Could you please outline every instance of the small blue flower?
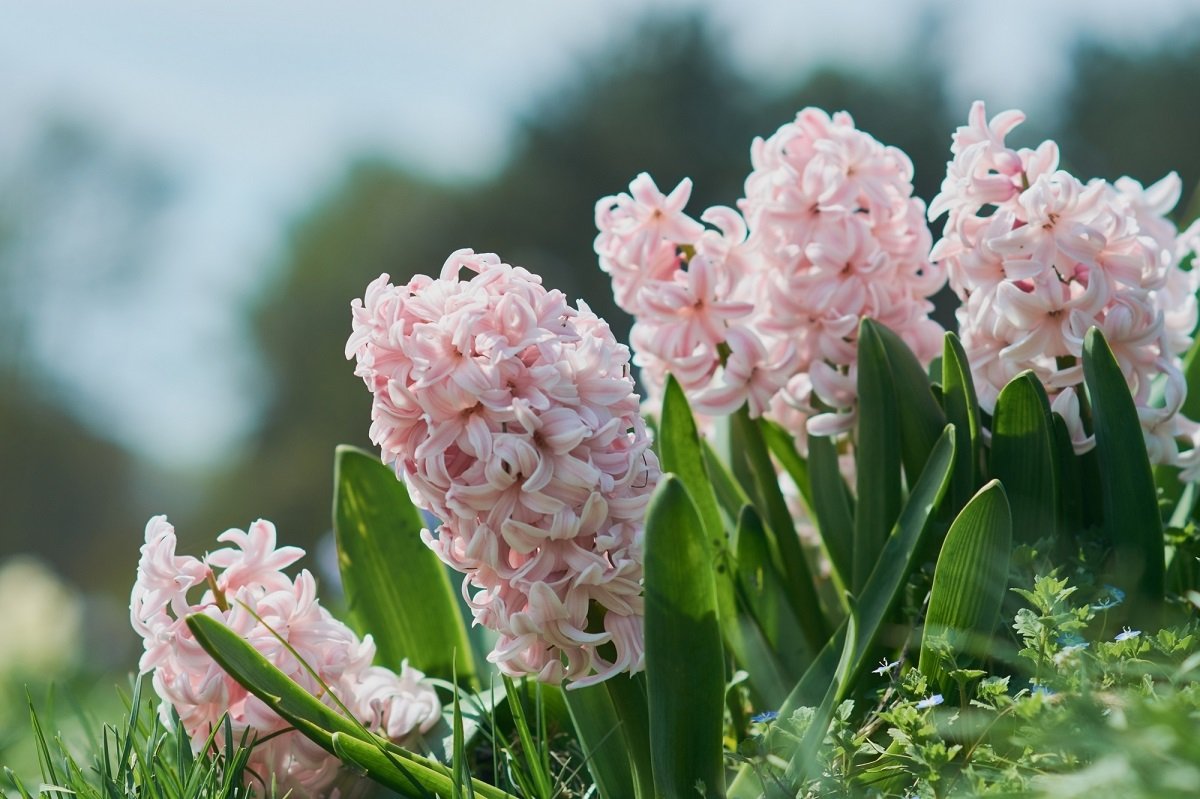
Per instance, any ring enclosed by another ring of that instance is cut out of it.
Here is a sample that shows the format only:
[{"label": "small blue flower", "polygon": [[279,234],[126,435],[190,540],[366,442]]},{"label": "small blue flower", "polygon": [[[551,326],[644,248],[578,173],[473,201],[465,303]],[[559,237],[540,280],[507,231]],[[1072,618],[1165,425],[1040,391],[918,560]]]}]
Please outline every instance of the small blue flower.
[{"label": "small blue flower", "polygon": [[1125,592],[1111,585],[1104,585],[1104,592],[1099,599],[1091,605],[1094,610],[1107,610],[1122,604],[1125,598]]},{"label": "small blue flower", "polygon": [[916,703],[916,709],[921,710],[931,708],[935,706],[940,705],[945,701],[941,694],[934,694]]},{"label": "small blue flower", "polygon": [[885,659],[881,661],[880,666],[873,670],[872,673],[881,676],[885,674],[888,674],[899,665],[899,661],[889,662]]},{"label": "small blue flower", "polygon": [[1139,637],[1141,632],[1137,630],[1133,630],[1128,627],[1125,627],[1122,632],[1115,636],[1114,641],[1121,642]]},{"label": "small blue flower", "polygon": [[777,719],[780,714],[776,711],[770,710],[768,711],[764,711],[752,716],[751,721],[755,723],[768,723]]},{"label": "small blue flower", "polygon": [[1065,649],[1081,649],[1086,648],[1090,645],[1082,636],[1077,633],[1071,632],[1066,632],[1059,635],[1057,639],[1058,644]]},{"label": "small blue flower", "polygon": [[1044,685],[1038,684],[1032,684],[1031,694],[1035,695],[1039,695],[1043,697],[1051,697],[1056,693]]}]

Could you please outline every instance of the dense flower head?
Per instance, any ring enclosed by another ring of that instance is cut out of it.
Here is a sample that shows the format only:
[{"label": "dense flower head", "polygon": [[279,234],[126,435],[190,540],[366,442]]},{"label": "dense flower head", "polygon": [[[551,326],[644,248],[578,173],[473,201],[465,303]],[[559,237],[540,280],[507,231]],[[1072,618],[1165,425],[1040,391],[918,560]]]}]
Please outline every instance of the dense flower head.
[{"label": "dense flower head", "polygon": [[[435,533],[424,531],[425,541],[446,563],[466,575],[463,590],[477,622],[500,634],[489,659],[510,675],[533,674],[543,681],[584,684],[643,667],[642,518],[659,472],[629,372],[629,352],[583,302],[573,309],[561,292],[548,290],[528,270],[502,263],[497,256],[460,249],[447,260],[438,279],[419,275],[403,286],[392,285],[386,273],[370,284],[363,300],[353,302],[353,330],[346,349],[373,395],[371,438],[408,485],[415,502],[442,522]],[[675,224],[649,213],[635,225],[655,230]]]},{"label": "dense flower head", "polygon": [[699,412],[723,415],[748,402],[751,415],[769,415],[801,437],[807,428],[825,434],[849,429],[855,419],[857,330],[862,318],[872,317],[896,331],[924,361],[939,352],[942,329],[927,316],[933,308],[928,298],[944,284],[945,273],[928,259],[931,241],[921,200],[912,197],[912,168],[907,156],[855,128],[850,115],[807,108],[767,139],[756,139],[751,150],[752,166],[738,211],[724,207],[709,208],[695,221],[683,212],[692,187],[686,179],[665,197],[645,173],[631,183],[629,192],[601,199],[596,207],[597,238],[595,244],[601,267],[611,275],[617,302],[636,319],[630,338],[652,396],[660,394],[667,372],[675,376]]},{"label": "dense flower head", "polygon": [[1196,468],[1190,449],[1181,455],[1175,439],[1195,437],[1195,425],[1178,413],[1187,392],[1180,359],[1191,343],[1197,319],[1197,273],[1182,270],[1179,263],[1193,249],[1196,229],[1181,235],[1166,216],[1178,201],[1182,185],[1174,172],[1148,188],[1129,178],[1083,182],[1060,168],[1057,145],[1047,140],[1035,149],[1012,149],[1004,139],[1025,118],[1019,111],[1006,111],[988,120],[983,102],[976,102],[966,124],[954,133],[946,179],[928,211],[931,219],[947,213],[944,234],[931,255],[948,269],[950,285],[963,302],[958,314],[961,335],[983,408],[991,413],[1000,389],[1021,371],[1032,370],[1046,387],[1054,409],[1065,417],[1077,451],[1087,451],[1095,441],[1086,433],[1080,410],[1083,338],[1089,328],[1098,326],[1110,344],[1133,393],[1152,461]]},{"label": "dense flower head", "polygon": [[237,742],[248,729],[257,740],[270,739],[253,746],[247,769],[269,783],[273,776],[282,789],[301,795],[326,796],[347,778],[337,759],[295,730],[264,703],[246,691],[203,650],[184,621],[197,612],[219,620],[250,642],[262,655],[300,685],[332,706],[334,701],[296,656],[300,657],[359,720],[377,733],[399,742],[430,730],[442,716],[438,697],[420,672],[403,663],[399,674],[374,664],[375,646],[369,635],[362,640],[318,603],[314,577],[305,569],[293,580],[282,571],[305,554],[299,547],[277,547],[275,527],[260,519],[246,530],[228,530],[217,539],[230,545],[201,558],[177,555],[175,530],[162,515],[149,520],[131,599],[131,623],[145,643],[139,666],[142,673],[153,671],[152,683],[161,700],[160,710],[165,724],[173,707],[196,748],[216,729],[220,735],[222,719],[227,713]]}]

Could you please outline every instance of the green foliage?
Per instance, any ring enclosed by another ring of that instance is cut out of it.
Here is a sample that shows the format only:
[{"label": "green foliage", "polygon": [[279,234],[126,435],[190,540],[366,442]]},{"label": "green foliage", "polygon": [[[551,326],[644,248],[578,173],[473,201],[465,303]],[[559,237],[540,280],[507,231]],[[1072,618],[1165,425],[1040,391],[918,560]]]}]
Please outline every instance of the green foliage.
[{"label": "green foliage", "polygon": [[333,520],[337,541],[339,565],[349,609],[359,633],[372,633],[381,662],[395,670],[406,657],[412,666],[433,677],[450,680],[454,674],[467,685],[476,683],[472,650],[457,599],[445,567],[420,538],[423,525],[419,512],[411,503],[406,487],[377,457],[351,447],[338,447],[335,462],[335,495]]},{"label": "green foliage", "polygon": [[1056,446],[1053,418],[1045,390],[1033,372],[1024,372],[1005,385],[997,399],[993,416],[990,467],[992,476],[1002,481],[1012,510],[1012,529],[1018,542],[1029,543],[1040,538],[1056,537],[1060,506],[1055,459]]},{"label": "green foliage", "polygon": [[1155,485],[1136,408],[1119,365],[1100,331],[1092,327],[1084,338],[1084,376],[1092,411],[1104,517],[1104,532],[1114,548],[1109,580],[1128,587],[1132,597],[1131,616],[1138,623],[1154,624],[1159,620],[1164,594],[1165,563],[1163,533]]},{"label": "green foliage", "polygon": [[253,774],[246,769],[253,741],[248,737],[237,741],[227,720],[207,737],[197,754],[193,754],[191,741],[175,719],[165,727],[151,703],[142,699],[140,682],[135,684],[127,715],[119,725],[104,724],[99,730],[91,726],[85,731],[90,744],[86,755],[80,756],[58,736],[49,737],[40,716],[30,704],[30,728],[38,752],[42,784],[33,791],[11,768],[3,768],[6,780],[21,799],[78,797],[82,799],[248,799],[252,796],[268,799],[276,794],[271,775]]},{"label": "green foliage", "polygon": [[716,590],[704,530],[696,508],[681,480],[666,474],[657,488],[647,512],[645,540],[646,656],[650,739],[655,790],[662,796],[686,796],[697,790],[704,797],[723,797],[726,791],[721,747],[725,682],[723,650],[717,612]]},{"label": "green foliage", "polygon": [[934,639],[944,640],[952,655],[986,656],[991,648],[991,639],[1008,583],[1013,520],[1003,486],[993,479],[961,511],[950,528],[938,559],[927,610],[919,663],[920,670],[934,686],[945,687],[944,658],[934,648]]}]

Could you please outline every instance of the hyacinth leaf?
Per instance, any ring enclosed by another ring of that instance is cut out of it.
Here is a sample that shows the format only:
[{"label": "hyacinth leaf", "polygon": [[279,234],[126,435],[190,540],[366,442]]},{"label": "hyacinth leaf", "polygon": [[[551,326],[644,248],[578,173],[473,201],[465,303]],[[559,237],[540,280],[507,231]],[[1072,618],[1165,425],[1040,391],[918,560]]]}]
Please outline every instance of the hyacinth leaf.
[{"label": "hyacinth leaf", "polygon": [[785,697],[789,688],[811,661],[813,652],[806,646],[801,627],[786,599],[781,577],[771,561],[767,534],[761,519],[752,506],[745,506],[739,520],[737,542],[737,578],[739,593],[747,612],[766,646],[765,657],[761,654],[749,663],[751,686],[756,689],[766,707],[776,707]]},{"label": "hyacinth leaf", "polygon": [[652,757],[652,747],[650,741],[650,715],[648,705],[647,675],[644,671],[635,675],[618,674],[603,682],[603,686],[607,689],[614,709],[621,724],[622,745],[628,756],[631,774],[634,784],[633,799],[656,799]]},{"label": "hyacinth leaf", "polygon": [[778,475],[758,425],[750,417],[744,405],[732,418],[732,433],[737,445],[734,456],[735,464],[739,464],[755,507],[764,521],[771,541],[772,556],[780,573],[784,576],[787,596],[802,626],[809,645],[815,650],[820,648],[828,638],[830,630],[817,596],[811,569],[802,549],[790,511],[780,488]]},{"label": "hyacinth leaf", "polygon": [[924,466],[925,462],[947,423],[947,418],[932,391],[928,372],[901,338],[887,327],[873,320],[864,320],[864,324],[872,328],[883,347],[892,377],[901,435],[901,458],[905,474],[910,484],[914,483]]},{"label": "hyacinth leaf", "polygon": [[[218,620],[201,614],[187,616],[186,623],[198,642],[230,676],[300,732],[327,751],[336,755],[334,735],[356,740],[362,745],[354,749],[356,755],[364,748],[378,753],[393,766],[384,777],[394,777],[397,763],[404,765],[405,783],[396,789],[409,794],[422,790],[448,793],[452,777],[448,768],[435,760],[413,753],[371,733],[358,722],[339,713],[309,693],[272,664],[248,642]],[[488,799],[503,799],[508,796],[505,792],[477,780],[472,783],[477,794]],[[376,774],[368,769],[368,773],[375,779]]]},{"label": "hyacinth leaf", "polygon": [[[1183,359],[1183,371],[1187,387],[1187,394],[1180,412],[1185,416],[1193,420],[1200,419],[1200,337],[1196,337]],[[1200,199],[1200,191],[1194,196]],[[1193,263],[1193,269],[1200,265]]]},{"label": "hyacinth leaf", "polygon": [[722,740],[725,684],[725,666],[711,561],[698,512],[681,480],[667,473],[657,487],[647,510],[645,535],[645,660],[648,691],[649,730],[654,785],[657,795],[668,797],[697,796],[722,798],[725,794]]},{"label": "hyacinth leaf", "polygon": [[759,418],[758,425],[770,452],[789,475],[800,494],[806,507],[812,508],[814,500],[807,461],[797,450],[794,437],[779,425],[764,418]]},{"label": "hyacinth leaf", "polygon": [[1026,371],[1013,378],[1000,392],[993,417],[990,466],[992,476],[1003,482],[1012,514],[1012,526],[1017,543],[1031,543],[1040,538],[1056,539],[1060,508],[1057,470],[1055,462],[1055,438],[1053,417],[1045,391],[1034,372]]},{"label": "hyacinth leaf", "polygon": [[625,746],[621,722],[606,685],[600,684],[563,691],[567,707],[590,773],[602,799],[622,799],[635,796],[633,769]]},{"label": "hyacinth leaf", "polygon": [[1092,327],[1085,336],[1083,355],[1084,377],[1091,405],[1104,517],[1104,529],[1113,545],[1114,551],[1109,582],[1128,589],[1133,600],[1131,612],[1140,624],[1151,626],[1157,620],[1164,597],[1165,566],[1163,532],[1153,476],[1137,411],[1122,371],[1101,332]]},{"label": "hyacinth leaf", "polygon": [[953,332],[946,332],[941,367],[942,404],[948,421],[954,424],[957,432],[955,472],[951,488],[950,507],[956,511],[965,505],[972,495],[980,479],[981,449],[982,445],[980,411],[969,363],[959,338]]},{"label": "hyacinth leaf", "polygon": [[657,441],[662,470],[676,475],[683,483],[695,503],[706,533],[714,548],[723,551],[727,548],[727,538],[715,490],[704,463],[699,435],[690,406],[683,391],[673,376],[668,376],[662,404],[660,428]]},{"label": "hyacinth leaf", "polygon": [[883,342],[879,334],[879,326],[864,320],[859,328],[857,386],[859,407],[855,440],[856,448],[857,505],[855,511],[851,589],[856,594],[861,591],[877,560],[901,507],[901,433],[896,391]]},{"label": "hyacinth leaf", "polygon": [[1064,538],[1061,542],[1065,546],[1067,536],[1073,536],[1083,529],[1083,492],[1079,458],[1075,454],[1069,430],[1063,417],[1057,413],[1053,413],[1053,429],[1055,448],[1055,461],[1059,499],[1059,532]]},{"label": "hyacinth leaf", "polygon": [[735,524],[742,507],[752,502],[742,487],[730,472],[725,463],[707,441],[701,441],[703,460],[719,502],[726,519],[730,525]]},{"label": "hyacinth leaf", "polygon": [[858,638],[856,621],[853,610],[847,618],[843,644],[834,675],[819,706],[811,719],[807,730],[790,758],[785,774],[790,784],[797,789],[806,780],[816,774],[819,768],[818,753],[826,738],[840,697],[848,693],[847,682],[855,657],[854,648]]},{"label": "hyacinth leaf", "polygon": [[730,543],[716,493],[704,461],[701,443],[692,412],[683,391],[673,377],[668,377],[662,406],[660,432],[657,442],[663,471],[675,474],[686,488],[696,505],[709,546],[709,569],[715,573],[718,613],[724,639],[736,661],[746,668],[752,667],[737,617],[736,591],[730,554]]},{"label": "hyacinth leaf", "polygon": [[854,515],[853,500],[840,470],[836,447],[831,438],[822,436],[810,436],[808,440],[809,456],[809,472],[812,488],[813,498],[811,506],[824,548],[827,554],[839,584],[843,586],[850,585],[853,566],[852,544],[854,533]]},{"label": "hyacinth leaf", "polygon": [[352,620],[358,633],[373,635],[382,664],[397,670],[403,660],[430,676],[451,680],[456,673],[461,684],[477,686],[471,647],[457,597],[444,566],[419,536],[424,524],[405,487],[393,471],[368,452],[342,445],[336,450],[334,519],[339,565]]},{"label": "hyacinth leaf", "polygon": [[952,652],[977,657],[987,654],[1007,589],[1014,520],[1003,486],[998,480],[992,480],[971,499],[951,524],[937,561],[925,624],[918,668],[934,684],[943,684],[943,666],[933,645],[935,639],[946,640]]},{"label": "hyacinth leaf", "polygon": [[[865,583],[855,606],[856,621],[852,660],[834,703],[840,703],[851,692],[869,662],[872,648],[902,592],[908,577],[917,564],[919,553],[948,490],[954,464],[955,432],[952,425],[948,425],[932,451],[924,469],[910,493],[874,569]],[[844,621],[793,689],[778,712],[786,718],[799,707],[816,707],[823,702],[827,688],[837,675],[840,655],[844,650],[849,627]]]}]

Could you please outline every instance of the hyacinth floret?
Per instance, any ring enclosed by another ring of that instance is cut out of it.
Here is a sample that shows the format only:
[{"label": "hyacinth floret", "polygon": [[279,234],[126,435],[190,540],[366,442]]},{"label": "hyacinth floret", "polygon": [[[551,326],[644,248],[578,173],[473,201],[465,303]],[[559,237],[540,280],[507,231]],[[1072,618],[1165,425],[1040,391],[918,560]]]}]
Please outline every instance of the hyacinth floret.
[{"label": "hyacinth floret", "polygon": [[698,412],[715,415],[728,413],[747,403],[752,416],[768,415],[802,438],[807,431],[825,435],[849,429],[854,420],[858,324],[864,318],[874,318],[896,331],[924,362],[939,353],[942,328],[929,318],[931,296],[944,284],[945,272],[927,259],[931,243],[923,203],[912,195],[912,165],[904,154],[855,128],[850,115],[807,108],[767,139],[756,139],[751,148],[752,169],[738,210],[718,206],[704,211],[697,222],[683,212],[692,184],[686,179],[664,196],[647,174],[637,176],[626,193],[600,199],[596,209],[596,248],[601,268],[611,275],[617,304],[636,318],[630,338],[651,397],[660,397],[667,373],[674,374]]},{"label": "hyacinth floret", "polygon": [[962,301],[958,314],[960,334],[973,372],[981,406],[990,413],[1003,386],[1020,372],[1031,369],[1047,390],[1053,409],[1064,417],[1077,452],[1090,450],[1095,441],[1085,430],[1081,406],[1083,336],[1093,325],[1103,332],[1131,388],[1152,462],[1183,466],[1186,479],[1197,470],[1196,425],[1179,413],[1187,392],[1180,359],[1190,346],[1197,319],[1198,274],[1179,267],[1195,246],[1197,227],[1181,234],[1166,216],[1179,200],[1182,184],[1174,172],[1148,188],[1129,178],[1083,181],[1060,168],[1057,144],[1047,140],[1034,149],[1008,147],[1006,137],[1025,117],[1020,111],[1006,111],[988,120],[983,102],[973,104],[967,124],[954,133],[946,177],[928,212],[931,220],[946,213],[944,232],[931,256],[947,267],[950,285]]},{"label": "hyacinth floret", "polygon": [[[642,518],[659,473],[629,369],[629,352],[583,302],[571,308],[562,292],[545,289],[538,277],[493,255],[460,250],[450,256],[437,279],[421,275],[398,287],[382,274],[353,305],[353,330],[346,349],[373,395],[371,437],[408,486],[415,503],[442,522],[436,531],[423,531],[423,538],[445,563],[466,575],[462,589],[476,621],[500,635],[488,659],[510,676],[530,674],[545,682],[584,685],[643,667]],[[628,218],[632,230],[689,233],[672,215],[679,195]]]},{"label": "hyacinth floret", "polygon": [[162,515],[149,520],[131,598],[131,623],[145,645],[139,664],[141,674],[153,671],[152,684],[161,700],[160,715],[167,724],[173,707],[195,748],[201,747],[214,729],[222,741],[222,719],[228,715],[236,742],[248,731],[257,742],[251,750],[247,773],[269,781],[273,775],[282,789],[304,797],[355,792],[356,780],[341,770],[339,760],[309,740],[226,673],[199,644],[184,620],[197,612],[216,619],[247,640],[265,658],[308,691],[332,706],[336,703],[303,663],[312,669],[329,690],[369,729],[400,743],[431,729],[441,719],[441,706],[435,691],[424,681],[422,673],[403,663],[399,674],[372,664],[376,650],[370,635],[362,639],[319,604],[314,577],[305,569],[293,580],[282,571],[304,555],[302,548],[276,546],[276,528],[262,519],[245,530],[228,530],[217,539],[230,545],[201,558],[177,555],[175,530]]}]

